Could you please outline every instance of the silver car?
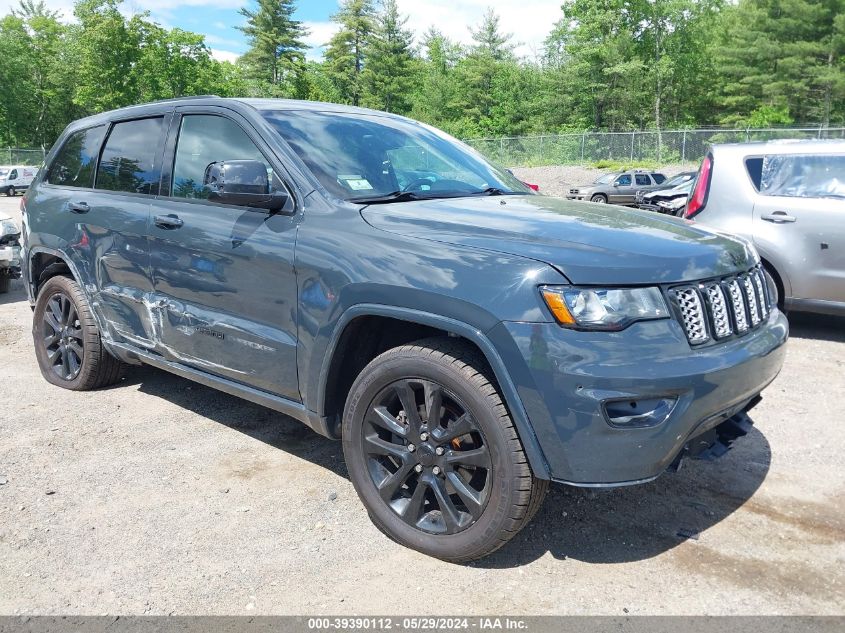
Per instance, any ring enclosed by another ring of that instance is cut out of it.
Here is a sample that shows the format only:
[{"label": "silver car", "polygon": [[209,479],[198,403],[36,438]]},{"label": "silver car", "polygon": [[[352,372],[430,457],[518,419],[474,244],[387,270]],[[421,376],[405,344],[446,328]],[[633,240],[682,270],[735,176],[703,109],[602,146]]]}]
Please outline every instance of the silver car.
[{"label": "silver car", "polygon": [[775,281],[784,309],[845,315],[845,141],[832,140],[808,141],[785,140],[756,143],[713,145],[702,163],[683,216],[720,231],[739,235],[752,240],[761,255],[764,265]]}]

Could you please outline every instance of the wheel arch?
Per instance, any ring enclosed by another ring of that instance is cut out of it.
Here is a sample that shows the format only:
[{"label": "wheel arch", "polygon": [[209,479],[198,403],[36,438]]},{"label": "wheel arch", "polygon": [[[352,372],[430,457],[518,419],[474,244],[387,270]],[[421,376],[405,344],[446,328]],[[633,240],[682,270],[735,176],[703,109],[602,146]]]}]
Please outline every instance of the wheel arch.
[{"label": "wheel arch", "polygon": [[[550,479],[549,468],[520,397],[503,360],[494,346],[482,330],[477,327],[450,317],[408,308],[374,304],[359,304],[348,309],[340,318],[329,343],[321,366],[316,400],[319,414],[334,436],[339,436],[340,420],[347,395],[357,373],[376,356],[387,349],[431,336],[441,335],[461,338],[479,350],[488,363],[517,429],[534,475],[542,479]],[[378,331],[379,335],[365,334],[359,337],[366,325],[376,326],[368,329]]]},{"label": "wheel arch", "polygon": [[63,251],[40,246],[29,250],[26,260],[27,266],[26,281],[30,298],[33,303],[37,298],[39,290],[47,280],[57,275],[68,274],[85,290],[78,271],[71,259]]}]

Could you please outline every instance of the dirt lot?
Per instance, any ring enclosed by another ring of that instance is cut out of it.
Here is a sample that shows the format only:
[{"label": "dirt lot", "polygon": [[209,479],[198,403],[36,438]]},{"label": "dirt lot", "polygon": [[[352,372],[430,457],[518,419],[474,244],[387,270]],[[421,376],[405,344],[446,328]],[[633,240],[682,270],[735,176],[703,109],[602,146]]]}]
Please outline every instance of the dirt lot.
[{"label": "dirt lot", "polygon": [[[49,386],[38,373],[29,332],[31,313],[19,283],[0,300],[0,614],[288,614],[510,613],[515,614],[845,614],[845,433],[841,404],[845,398],[845,321],[807,316],[794,319],[786,367],[753,414],[758,428],[718,463],[693,463],[648,485],[596,493],[555,485],[534,523],[500,552],[474,565],[457,566],[430,559],[391,543],[370,522],[345,474],[340,446],[273,412],[152,369],[132,368],[121,385],[97,392],[73,393]],[[679,529],[697,533],[693,540],[678,535]],[[3,209],[18,202],[0,198]]]}]

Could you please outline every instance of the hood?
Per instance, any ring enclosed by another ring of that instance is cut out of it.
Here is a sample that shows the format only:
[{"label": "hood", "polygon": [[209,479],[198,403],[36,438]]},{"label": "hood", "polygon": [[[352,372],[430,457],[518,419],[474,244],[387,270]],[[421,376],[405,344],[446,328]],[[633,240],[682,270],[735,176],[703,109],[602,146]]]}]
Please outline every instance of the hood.
[{"label": "hood", "polygon": [[683,282],[730,274],[755,265],[756,257],[745,241],[705,230],[690,222],[652,213],[599,204],[593,204],[535,195],[520,196],[495,196],[419,201],[368,206],[362,209],[363,218],[374,227],[401,235],[500,252],[542,261],[558,269],[574,284],[638,284]]},{"label": "hood", "polygon": [[675,196],[676,195],[688,195],[691,191],[692,187],[690,183],[684,183],[675,187],[666,189],[662,189],[645,193],[645,197]]}]

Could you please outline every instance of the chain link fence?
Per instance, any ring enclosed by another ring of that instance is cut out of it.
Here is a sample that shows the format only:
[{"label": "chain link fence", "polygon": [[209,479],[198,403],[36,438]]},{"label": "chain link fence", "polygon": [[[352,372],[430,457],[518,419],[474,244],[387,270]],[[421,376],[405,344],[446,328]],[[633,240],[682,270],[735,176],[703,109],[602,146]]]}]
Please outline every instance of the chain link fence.
[{"label": "chain link fence", "polygon": [[42,149],[0,148],[0,165],[17,165],[40,166],[44,161],[46,152]]},{"label": "chain link fence", "polygon": [[568,164],[583,165],[605,161],[616,162],[698,165],[709,144],[787,139],[845,139],[845,127],[832,128],[713,129],[613,132],[592,132],[531,136],[476,139],[464,141],[495,162],[509,166],[564,165]]}]

